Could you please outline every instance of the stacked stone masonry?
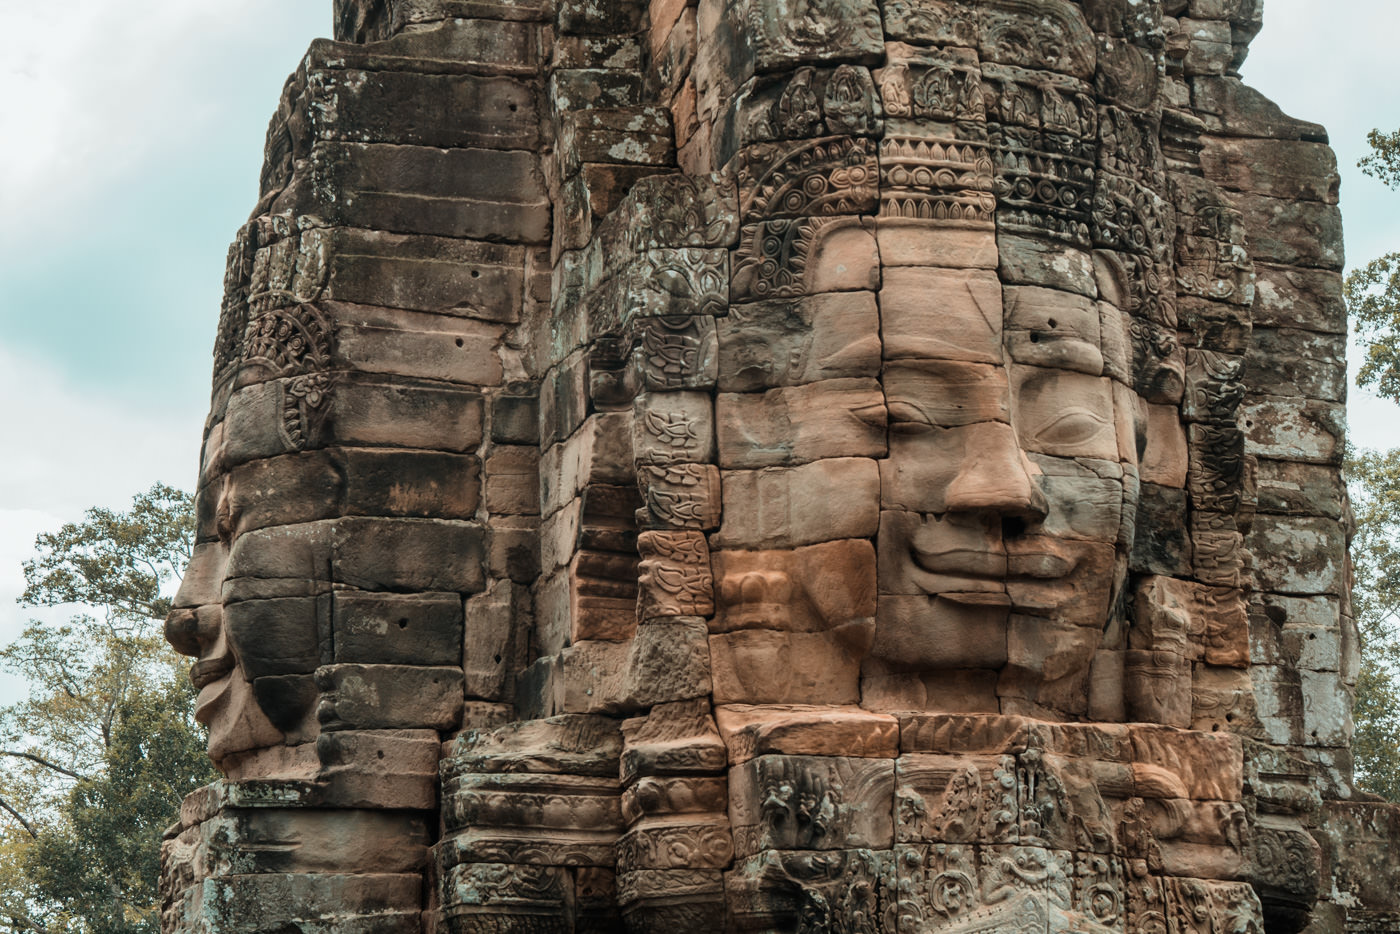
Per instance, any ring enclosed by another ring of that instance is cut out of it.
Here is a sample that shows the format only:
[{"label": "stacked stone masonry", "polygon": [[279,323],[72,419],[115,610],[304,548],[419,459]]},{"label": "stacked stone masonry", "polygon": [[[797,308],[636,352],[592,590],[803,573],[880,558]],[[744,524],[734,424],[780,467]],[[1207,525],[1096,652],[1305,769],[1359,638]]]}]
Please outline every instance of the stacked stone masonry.
[{"label": "stacked stone masonry", "polygon": [[269,131],[259,204],[230,251],[198,488],[199,542],[166,631],[188,656],[221,781],[190,796],[164,844],[162,930],[170,934],[583,934],[587,932],[1314,934],[1400,931],[1400,812],[1355,790],[1349,750],[1358,640],[1348,593],[1342,244],[1335,162],[1322,127],[1287,117],[1237,77],[1263,10],[1252,0],[335,0],[335,40],[317,40],[287,84]]}]

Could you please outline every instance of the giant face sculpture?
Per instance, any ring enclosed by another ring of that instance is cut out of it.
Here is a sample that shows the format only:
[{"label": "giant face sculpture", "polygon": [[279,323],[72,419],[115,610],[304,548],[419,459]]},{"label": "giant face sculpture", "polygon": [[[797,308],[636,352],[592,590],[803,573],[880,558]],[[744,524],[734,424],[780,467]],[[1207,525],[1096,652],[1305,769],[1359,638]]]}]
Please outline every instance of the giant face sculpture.
[{"label": "giant face sculpture", "polygon": [[[750,681],[802,639],[839,630],[811,664],[847,673],[837,695],[874,709],[970,710],[1121,719],[1115,692],[1127,647],[1128,572],[1143,481],[1169,491],[1185,485],[1184,358],[1177,344],[1176,291],[1201,297],[1194,334],[1209,342],[1222,333],[1208,324],[1249,299],[1239,233],[1219,199],[1168,178],[1161,146],[1163,36],[1157,11],[1007,1],[975,11],[951,4],[889,11],[885,25],[833,13],[854,58],[879,67],[801,65],[805,45],[826,41],[765,23],[770,72],[733,87],[743,63],[697,64],[702,107],[715,111],[713,163],[737,186],[737,206],[685,188],[708,225],[681,250],[649,252],[640,292],[557,304],[556,314],[586,320],[592,400],[556,401],[581,369],[564,358],[544,375],[546,405],[628,410],[638,389],[636,475],[648,504],[673,495],[675,469],[696,470],[700,490],[721,481],[705,466],[712,432],[726,493],[724,525],[711,539],[718,590],[691,607],[715,605],[718,651],[737,682]],[[271,134],[261,213],[233,249],[201,489],[207,528],[191,582],[170,625],[171,641],[195,656],[218,754],[316,734],[317,669],[380,658],[343,649],[337,606],[376,626],[399,610],[389,598],[335,595],[337,589],[476,593],[481,570],[437,572],[462,561],[433,555],[412,572],[368,573],[338,566],[350,516],[478,519],[473,439],[449,438],[501,376],[500,327],[444,322],[443,310],[494,320],[517,318],[524,259],[428,237],[392,246],[354,231],[360,217],[300,215],[315,95],[341,91],[313,60],[294,80]],[[384,264],[378,281],[346,279],[337,256],[403,251],[472,270],[439,296],[397,281],[407,267]],[[698,416],[699,392],[716,389],[715,422],[679,452],[653,443],[648,426]],[[793,508],[850,481],[864,493],[857,510],[793,518]],[[643,582],[667,573],[668,524],[652,515],[643,544]],[[799,548],[825,545],[842,581],[791,580]],[[720,699],[816,701],[823,678],[798,678],[791,690],[719,692]],[[1198,559],[1231,550],[1233,531],[1221,520],[1196,541]],[[587,563],[570,573],[568,615],[579,616],[589,584]],[[718,267],[714,257],[738,220],[738,249]],[[397,543],[424,530],[367,523]],[[783,470],[752,489],[753,510],[738,493],[768,467]],[[573,428],[544,424],[539,439],[548,448]],[[1234,413],[1218,408],[1190,419],[1226,426]],[[561,620],[567,639],[588,638],[588,622]],[[638,242],[665,243],[666,227],[633,231]],[[1201,346],[1207,383],[1229,384]],[[523,140],[534,117],[510,101]],[[670,400],[684,411],[650,413],[647,400]],[[390,497],[372,485],[406,469]],[[1090,710],[1090,668],[1106,687]],[[630,360],[634,375],[610,381],[609,368]],[[713,50],[739,22],[726,12]],[[437,360],[439,343],[469,362]],[[1235,442],[1217,431],[1197,448]],[[413,309],[363,310],[379,300]]]},{"label": "giant face sculpture", "polygon": [[[1169,183],[1161,147],[1163,36],[1159,10],[1138,10],[1124,19],[1094,10],[1092,29],[1081,10],[1063,2],[887,11],[879,68],[796,68],[749,82],[724,123],[717,161],[727,160],[737,182],[741,223],[729,320],[777,321],[771,303],[785,302],[784,315],[807,324],[806,347],[761,340],[725,353],[725,333],[751,341],[758,325],[721,325],[718,420],[720,467],[745,467],[871,455],[879,460],[876,621],[862,665],[861,704],[874,709],[1037,713],[1055,718],[1091,716],[1090,667],[1098,662],[1095,719],[1118,719],[1130,565],[1143,481],[1151,483],[1148,526],[1162,517],[1161,491],[1185,486],[1184,355],[1178,343],[1175,262],[1200,264],[1180,278],[1200,317],[1238,318],[1250,266],[1230,211],[1206,186]],[[767,389],[771,407],[797,394],[783,386],[804,384],[785,421],[795,439],[755,430],[741,400],[723,391]],[[737,565],[728,594],[742,594],[752,565],[726,554],[716,556],[721,576]],[[1188,321],[1183,327],[1202,356],[1220,336]],[[1194,214],[1225,219],[1211,229],[1182,230],[1170,204],[1186,197],[1181,220],[1205,228]],[[877,27],[849,20],[844,38],[856,44]],[[754,547],[763,537],[724,534],[721,546]],[[721,620],[747,615],[731,608],[720,580]],[[744,455],[782,447],[788,456],[767,461]],[[829,539],[860,524],[828,521]],[[1202,464],[1217,458],[1209,443],[1196,444]],[[1231,553],[1233,530],[1221,523],[1221,547]],[[819,481],[807,495],[818,507],[827,496]],[[753,674],[773,660],[739,665]],[[1229,423],[1223,408],[1203,420]],[[858,566],[845,572],[854,583],[866,572]],[[767,700],[808,700],[799,692]]]},{"label": "giant face sculpture", "polygon": [[[1260,105],[1229,75],[1258,23],[1255,4],[1080,0],[700,0],[699,4],[342,0],[340,43],[315,45],[273,125],[259,213],[233,250],[200,490],[201,546],[167,631],[192,656],[213,755],[233,777],[290,778],[325,812],[276,825],[316,842],[334,809],[398,815],[403,925],[453,931],[622,929],[693,930],[1159,930],[1258,929],[1260,894],[1277,930],[1298,930],[1318,893],[1313,842],[1294,809],[1313,786],[1297,778],[1346,743],[1345,728],[1303,710],[1296,672],[1267,628],[1295,613],[1342,644],[1340,495],[1331,390],[1279,388],[1295,348],[1338,340],[1336,249],[1299,232],[1335,223],[1320,131]],[[381,874],[377,855],[321,853],[306,843],[306,871]],[[1252,522],[1256,545],[1318,543],[1298,568],[1242,547]],[[1268,167],[1284,142],[1318,177]],[[1249,231],[1261,272],[1275,301],[1256,303]],[[439,886],[422,906],[418,872],[432,858]],[[1249,350],[1255,322],[1285,364]],[[1243,733],[1261,780],[1247,791]],[[1251,670],[1251,635],[1270,661]]]}]

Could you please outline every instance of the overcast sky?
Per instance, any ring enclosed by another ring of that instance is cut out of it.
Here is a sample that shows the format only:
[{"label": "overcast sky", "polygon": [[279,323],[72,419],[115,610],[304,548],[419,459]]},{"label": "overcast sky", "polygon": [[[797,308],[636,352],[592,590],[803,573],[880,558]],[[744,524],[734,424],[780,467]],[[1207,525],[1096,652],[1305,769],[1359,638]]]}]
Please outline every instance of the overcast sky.
[{"label": "overcast sky", "polygon": [[[15,637],[29,614],[14,604],[35,534],[77,518],[91,505],[121,506],[157,480],[188,488],[194,480],[227,245],[255,201],[264,130],[285,78],[295,67],[310,40],[329,31],[331,0],[66,0],[62,3],[0,0],[0,334],[0,644]],[[1265,0],[1265,27],[1244,67],[1244,77],[1294,115],[1327,124],[1342,165],[1349,258],[1357,262],[1400,247],[1400,197],[1355,171],[1367,129],[1400,127],[1394,38],[1400,31],[1400,5],[1393,0]],[[1363,445],[1396,447],[1393,406],[1364,399],[1353,389],[1353,438]],[[0,704],[15,698],[19,682],[0,678]]]}]

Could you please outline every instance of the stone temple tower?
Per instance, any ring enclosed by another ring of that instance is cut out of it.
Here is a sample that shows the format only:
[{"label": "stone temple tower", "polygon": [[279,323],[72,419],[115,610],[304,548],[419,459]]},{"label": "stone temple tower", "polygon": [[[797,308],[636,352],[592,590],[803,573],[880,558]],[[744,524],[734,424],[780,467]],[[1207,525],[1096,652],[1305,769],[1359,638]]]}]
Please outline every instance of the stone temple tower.
[{"label": "stone temple tower", "polygon": [[230,250],[198,485],[199,543],[166,630],[192,667],[221,780],[189,797],[163,848],[163,930],[171,934],[533,934],[737,932],[824,934],[1333,934],[1400,930],[1400,813],[1354,788],[1348,746],[1358,638],[1348,597],[1347,503],[1340,477],[1345,381],[1338,174],[1322,127],[1286,116],[1237,77],[1263,13],[1254,0],[336,0],[333,40],[317,40],[288,82],[269,130],[260,200]]}]

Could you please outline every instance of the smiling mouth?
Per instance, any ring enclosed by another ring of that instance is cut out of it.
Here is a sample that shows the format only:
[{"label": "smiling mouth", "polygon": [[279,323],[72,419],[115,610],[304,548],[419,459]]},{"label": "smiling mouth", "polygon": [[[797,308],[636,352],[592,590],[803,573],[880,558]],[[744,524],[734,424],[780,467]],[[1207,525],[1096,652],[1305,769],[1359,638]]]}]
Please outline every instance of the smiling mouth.
[{"label": "smiling mouth", "polygon": [[911,547],[911,561],[920,572],[917,583],[925,593],[959,604],[987,606],[1007,606],[1019,601],[1011,600],[1008,590],[1021,591],[1023,598],[1049,582],[1065,579],[1073,572],[1076,563],[1062,556],[1044,552],[1005,554],[967,549],[951,549],[934,553]]},{"label": "smiling mouth", "polygon": [[190,679],[196,690],[201,690],[206,686],[220,679],[232,671],[234,667],[234,660],[231,654],[227,652],[218,656],[206,659],[202,659],[193,664],[190,669]]},{"label": "smiling mouth", "polygon": [[940,551],[927,551],[914,546],[911,550],[912,561],[921,569],[934,575],[964,578],[983,578],[991,580],[1004,580],[1007,574],[1007,558],[1005,554],[971,549],[948,549]]}]

